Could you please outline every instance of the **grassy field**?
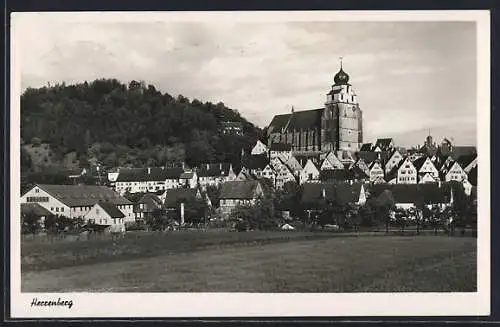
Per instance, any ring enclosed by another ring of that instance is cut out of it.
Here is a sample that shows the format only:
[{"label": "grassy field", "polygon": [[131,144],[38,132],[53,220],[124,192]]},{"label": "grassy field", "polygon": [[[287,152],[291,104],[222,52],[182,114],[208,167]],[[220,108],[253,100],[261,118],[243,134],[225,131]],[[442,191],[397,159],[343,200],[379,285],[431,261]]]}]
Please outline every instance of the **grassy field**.
[{"label": "grassy field", "polygon": [[[52,291],[105,292],[399,292],[412,291],[419,292],[476,291],[476,239],[471,237],[420,236],[416,237],[396,236],[386,236],[340,237],[333,234],[295,233],[268,233],[217,233],[181,233],[169,235],[180,238],[159,245],[155,256],[146,256],[129,260],[118,257],[101,262],[82,264],[70,267],[63,265],[57,269],[42,269],[40,265],[32,265],[30,269],[22,269],[22,292]],[[225,238],[225,246],[218,246],[215,239]],[[58,250],[64,252],[66,247],[53,248],[56,255]],[[170,244],[170,252],[165,249],[166,243]]]}]

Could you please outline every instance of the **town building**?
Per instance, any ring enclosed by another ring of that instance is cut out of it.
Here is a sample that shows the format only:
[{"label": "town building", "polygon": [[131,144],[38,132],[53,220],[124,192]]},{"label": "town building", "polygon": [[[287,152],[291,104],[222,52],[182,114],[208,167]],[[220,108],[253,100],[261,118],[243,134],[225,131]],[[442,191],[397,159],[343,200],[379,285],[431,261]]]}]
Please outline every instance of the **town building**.
[{"label": "town building", "polygon": [[125,232],[125,216],[123,212],[117,208],[117,206],[111,203],[107,202],[98,202],[87,212],[83,218],[86,223],[103,227],[105,232]]},{"label": "town building", "polygon": [[134,206],[135,221],[144,221],[148,219],[153,217],[153,215],[157,214],[161,214],[163,211],[163,204],[162,199],[158,195],[150,193],[145,193]]},{"label": "town building", "polygon": [[334,77],[334,83],[327,95],[324,107],[311,110],[295,111],[293,107],[291,113],[274,116],[268,128],[268,144],[277,143],[291,144],[293,151],[336,151],[340,150],[357,151],[361,147],[363,138],[362,112],[359,106],[357,95],[349,81],[349,76],[343,69],[341,61],[339,71]]},{"label": "town building", "polygon": [[221,188],[220,197],[220,205],[221,213],[223,218],[229,218],[233,210],[239,205],[254,205],[258,199],[264,195],[262,186],[258,181],[255,180],[251,181],[232,181],[223,183]]},{"label": "town building", "polygon": [[313,162],[313,161],[309,159],[300,173],[299,179],[299,183],[302,184],[306,182],[307,181],[319,180],[320,171]]},{"label": "town building", "polygon": [[257,140],[255,145],[254,146],[251,151],[251,155],[255,155],[266,154],[268,153],[268,148],[264,143],[259,140]]},{"label": "town building", "polygon": [[208,185],[217,187],[226,181],[233,180],[236,178],[233,168],[231,163],[208,163],[206,164],[201,164],[197,171],[198,180],[198,184],[202,189],[206,189]]},{"label": "town building", "polygon": [[133,210],[133,204],[128,200],[116,192],[109,188],[104,186],[78,185],[58,185],[38,184],[21,196],[21,203],[37,203],[55,215],[65,216],[69,218],[83,218],[97,202],[108,202],[114,205],[124,213],[124,218],[125,222],[135,222],[135,217]]}]

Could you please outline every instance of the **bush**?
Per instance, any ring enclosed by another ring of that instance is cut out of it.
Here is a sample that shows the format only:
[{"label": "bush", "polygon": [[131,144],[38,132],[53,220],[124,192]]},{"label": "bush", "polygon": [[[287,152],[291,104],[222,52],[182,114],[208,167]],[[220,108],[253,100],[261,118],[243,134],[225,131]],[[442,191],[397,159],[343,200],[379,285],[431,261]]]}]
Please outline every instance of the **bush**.
[{"label": "bush", "polygon": [[40,138],[34,137],[33,137],[31,141],[31,142],[34,148],[35,147],[39,147],[41,145],[41,141]]}]

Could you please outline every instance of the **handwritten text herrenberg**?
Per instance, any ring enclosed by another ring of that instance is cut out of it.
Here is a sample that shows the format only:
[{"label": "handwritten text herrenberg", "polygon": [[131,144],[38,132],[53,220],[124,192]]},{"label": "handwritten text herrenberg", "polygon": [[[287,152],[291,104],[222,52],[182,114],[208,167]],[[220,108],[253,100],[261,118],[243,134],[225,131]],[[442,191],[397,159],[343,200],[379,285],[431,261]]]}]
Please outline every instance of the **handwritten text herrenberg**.
[{"label": "handwritten text herrenberg", "polygon": [[32,303],[31,301],[31,306],[67,306],[70,310],[73,305],[73,301],[71,300],[61,300],[61,298],[58,298],[57,301],[53,300],[38,300],[38,298],[33,298]]}]

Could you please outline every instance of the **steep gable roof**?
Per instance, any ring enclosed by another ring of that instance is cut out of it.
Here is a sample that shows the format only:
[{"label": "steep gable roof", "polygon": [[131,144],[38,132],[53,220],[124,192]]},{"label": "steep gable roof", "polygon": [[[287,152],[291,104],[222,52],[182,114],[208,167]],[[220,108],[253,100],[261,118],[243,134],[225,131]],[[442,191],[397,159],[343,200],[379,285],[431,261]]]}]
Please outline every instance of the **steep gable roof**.
[{"label": "steep gable roof", "polygon": [[425,157],[420,157],[413,161],[413,164],[417,171],[417,172],[420,171],[421,167],[423,166],[426,161],[428,157],[424,156]]},{"label": "steep gable roof", "polygon": [[368,151],[358,151],[357,154],[358,158],[363,159],[365,162],[370,163],[378,159],[378,154],[380,153]]},{"label": "steep gable roof", "polygon": [[368,152],[371,152],[372,148],[372,143],[365,143],[361,146],[360,151]]},{"label": "steep gable roof", "polygon": [[321,124],[321,117],[325,108],[319,108],[321,109],[306,110],[300,111],[296,111],[291,114],[291,118],[286,131],[301,130],[305,130],[309,129],[309,130],[318,128]]},{"label": "steep gable roof", "polygon": [[145,204],[153,206],[161,206],[161,201],[159,196],[155,194],[149,193],[145,193],[137,203],[141,204]]},{"label": "steep gable roof", "polygon": [[37,203],[21,203],[21,213],[24,214],[32,214],[40,217],[41,216],[52,216],[53,214],[48,210]]},{"label": "steep gable roof", "polygon": [[124,205],[133,204],[129,200],[121,196],[113,190],[104,186],[82,185],[60,185],[38,184],[37,186],[51,195],[69,207],[82,206],[91,206],[101,201],[107,201],[116,205]]},{"label": "steep gable roof", "polygon": [[230,181],[223,183],[221,188],[220,195],[220,199],[254,199],[254,194],[259,185],[258,181],[253,180],[251,181]]},{"label": "steep gable roof", "polygon": [[473,153],[474,154],[468,154],[462,155],[459,157],[456,160],[462,168],[465,168],[470,164],[477,158],[477,154]]},{"label": "steep gable roof", "polygon": [[275,115],[272,120],[269,126],[269,130],[272,132],[280,131],[285,129],[289,120],[291,116],[291,112],[290,114],[287,114]]},{"label": "steep gable roof", "polygon": [[119,210],[114,204],[107,202],[99,202],[98,205],[112,218],[121,218],[125,217],[125,216],[122,211]]},{"label": "steep gable roof", "polygon": [[375,147],[378,147],[383,151],[387,150],[391,144],[393,140],[392,138],[380,138],[376,140]]}]

